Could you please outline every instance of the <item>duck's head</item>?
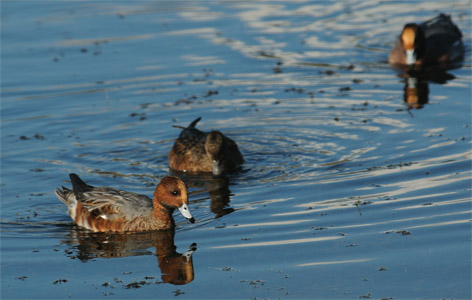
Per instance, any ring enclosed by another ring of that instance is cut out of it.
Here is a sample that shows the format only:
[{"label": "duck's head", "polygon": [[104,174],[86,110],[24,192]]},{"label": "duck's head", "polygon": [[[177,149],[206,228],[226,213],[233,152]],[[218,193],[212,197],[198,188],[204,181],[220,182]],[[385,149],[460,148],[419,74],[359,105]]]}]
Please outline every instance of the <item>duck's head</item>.
[{"label": "duck's head", "polygon": [[224,138],[222,133],[218,131],[212,131],[207,134],[205,145],[205,149],[207,154],[212,162],[212,173],[215,175],[220,175],[222,172],[222,161],[224,146]]},{"label": "duck's head", "polygon": [[192,223],[196,222],[195,221],[188,207],[188,189],[186,184],[179,178],[175,176],[165,176],[161,181],[156,188],[154,195],[154,201],[158,201],[162,205],[172,211],[175,209],[178,209],[182,215],[186,218]]},{"label": "duck's head", "polygon": [[419,63],[423,55],[424,50],[425,46],[425,38],[424,33],[421,27],[416,24],[411,23],[405,25],[402,32],[400,37],[403,48],[405,52],[406,60],[406,65],[412,66]]}]

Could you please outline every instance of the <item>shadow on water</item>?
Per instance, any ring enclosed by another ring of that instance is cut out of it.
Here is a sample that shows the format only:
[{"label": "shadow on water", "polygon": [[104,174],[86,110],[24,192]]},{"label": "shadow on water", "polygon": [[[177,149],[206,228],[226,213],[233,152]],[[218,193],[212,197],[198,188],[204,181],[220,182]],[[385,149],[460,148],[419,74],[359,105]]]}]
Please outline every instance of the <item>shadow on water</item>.
[{"label": "shadow on water", "polygon": [[[60,242],[69,246],[69,248],[66,252],[68,257],[81,260],[83,262],[98,258],[119,258],[133,256],[152,255],[153,253],[150,248],[155,247],[154,254],[157,258],[158,265],[160,269],[162,282],[177,285],[186,285],[194,280],[193,254],[197,248],[196,243],[191,244],[188,251],[182,254],[177,252],[174,242],[175,230],[170,230],[156,231],[140,233],[125,233],[121,234],[111,233],[93,233],[73,226],[66,238]],[[128,284],[136,287],[149,283],[145,282],[136,282]]]}]

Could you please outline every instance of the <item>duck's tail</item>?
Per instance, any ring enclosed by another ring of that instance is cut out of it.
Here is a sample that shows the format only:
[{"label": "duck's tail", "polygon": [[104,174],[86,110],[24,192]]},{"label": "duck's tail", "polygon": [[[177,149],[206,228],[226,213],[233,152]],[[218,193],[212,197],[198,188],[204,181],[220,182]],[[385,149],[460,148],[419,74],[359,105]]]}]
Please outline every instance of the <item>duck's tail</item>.
[{"label": "duck's tail", "polygon": [[[85,192],[93,188],[85,183],[75,174],[69,174],[73,187],[73,191],[65,187],[59,188],[56,189],[55,193],[58,199],[65,203],[68,209],[70,216],[73,220],[77,222],[76,217],[78,207],[81,208],[80,200],[83,196],[82,192]],[[82,224],[78,223],[78,224],[88,228],[88,227]]]},{"label": "duck's tail", "polygon": [[68,206],[71,204],[71,200],[73,200],[68,196],[74,193],[69,189],[63,186],[61,187],[63,188],[58,188],[55,190],[55,194],[58,199]]},{"label": "duck's tail", "polygon": [[73,173],[72,173],[70,174],[69,174],[73,188],[73,191],[76,196],[79,194],[89,191],[92,189],[93,189],[93,187],[86,184],[85,182],[81,180],[79,176]]},{"label": "duck's tail", "polygon": [[188,127],[189,128],[194,128],[197,123],[201,120],[201,117],[199,117],[192,122],[190,124]]},{"label": "duck's tail", "polygon": [[73,188],[72,190],[63,186],[55,190],[56,197],[65,204],[69,207],[74,206],[77,200],[83,192],[86,192],[92,189],[93,187],[88,185],[80,179],[78,175],[72,173],[69,174]]},{"label": "duck's tail", "polygon": [[201,117],[199,117],[196,119],[187,126],[189,127],[185,127],[177,125],[173,125],[171,126],[177,128],[182,129],[186,129],[195,128],[196,124],[201,120]]}]

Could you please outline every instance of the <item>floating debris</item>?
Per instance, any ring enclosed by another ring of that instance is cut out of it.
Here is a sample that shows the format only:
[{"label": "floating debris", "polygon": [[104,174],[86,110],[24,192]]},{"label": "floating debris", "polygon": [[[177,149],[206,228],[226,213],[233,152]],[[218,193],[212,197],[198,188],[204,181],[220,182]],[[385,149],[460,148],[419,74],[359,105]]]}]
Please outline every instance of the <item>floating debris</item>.
[{"label": "floating debris", "polygon": [[405,230],[399,230],[401,231],[396,231],[396,233],[401,233],[403,235],[410,235],[411,233]]},{"label": "floating debris", "polygon": [[52,283],[55,284],[59,284],[68,282],[68,280],[66,279],[60,279],[56,280]]},{"label": "floating debris", "polygon": [[203,96],[204,97],[210,97],[210,96],[219,94],[219,91],[217,90],[210,90],[206,92]]}]

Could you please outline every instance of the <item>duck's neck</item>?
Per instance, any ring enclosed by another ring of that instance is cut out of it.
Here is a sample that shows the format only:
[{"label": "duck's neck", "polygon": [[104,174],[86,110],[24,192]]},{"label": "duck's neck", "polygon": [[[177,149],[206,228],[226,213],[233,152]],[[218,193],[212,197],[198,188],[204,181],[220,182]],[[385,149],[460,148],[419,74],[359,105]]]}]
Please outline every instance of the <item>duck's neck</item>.
[{"label": "duck's neck", "polygon": [[174,223],[173,216],[172,218],[173,209],[171,209],[165,206],[158,201],[154,200],[153,203],[153,217],[164,224],[166,228],[170,228],[173,227]]}]

